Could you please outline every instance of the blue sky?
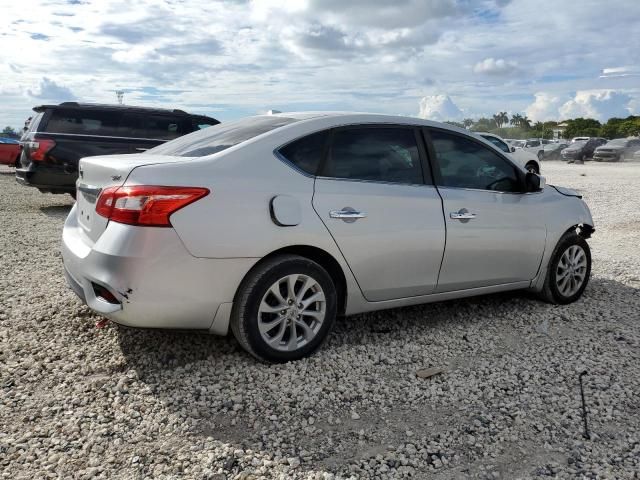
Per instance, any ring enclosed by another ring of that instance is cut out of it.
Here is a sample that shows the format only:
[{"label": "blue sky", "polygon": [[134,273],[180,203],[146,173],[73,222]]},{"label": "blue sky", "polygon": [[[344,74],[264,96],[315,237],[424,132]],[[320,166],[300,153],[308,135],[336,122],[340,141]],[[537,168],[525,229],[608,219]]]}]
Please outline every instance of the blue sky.
[{"label": "blue sky", "polygon": [[224,121],[269,110],[358,110],[427,117],[440,120],[489,115],[496,112],[523,113],[536,120],[590,116],[602,119],[640,113],[640,2],[636,0],[583,1],[535,0],[294,0],[143,0],[139,1],[49,0],[3,5],[3,29],[0,33],[0,125],[20,126],[34,105],[65,101],[116,102],[115,90],[125,90],[125,103],[176,108],[212,115]]}]

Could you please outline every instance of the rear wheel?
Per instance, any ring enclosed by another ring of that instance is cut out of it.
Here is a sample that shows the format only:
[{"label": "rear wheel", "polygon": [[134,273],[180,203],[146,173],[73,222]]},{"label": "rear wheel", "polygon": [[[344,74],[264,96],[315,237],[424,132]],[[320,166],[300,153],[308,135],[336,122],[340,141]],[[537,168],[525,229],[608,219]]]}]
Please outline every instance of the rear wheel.
[{"label": "rear wheel", "polygon": [[240,345],[251,354],[261,361],[279,363],[300,359],[313,353],[324,341],[336,317],[337,297],[335,286],[329,274],[318,264],[304,257],[293,255],[279,255],[261,263],[249,274],[240,287],[235,299],[231,319],[231,328]]},{"label": "rear wheel", "polygon": [[590,249],[586,240],[573,231],[564,235],[558,244],[551,258],[547,271],[544,287],[541,293],[542,298],[550,303],[561,304],[567,304],[576,301],[583,293],[589,281],[592,266]]}]

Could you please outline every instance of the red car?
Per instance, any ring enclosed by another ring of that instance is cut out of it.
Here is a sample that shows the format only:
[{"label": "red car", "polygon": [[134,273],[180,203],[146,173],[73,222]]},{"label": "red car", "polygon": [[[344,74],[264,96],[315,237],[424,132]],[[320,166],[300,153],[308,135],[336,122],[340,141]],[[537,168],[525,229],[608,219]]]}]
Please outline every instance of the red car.
[{"label": "red car", "polygon": [[8,138],[0,138],[0,164],[15,166],[17,167],[19,162],[20,156],[20,151],[21,151],[19,142],[16,140]]}]

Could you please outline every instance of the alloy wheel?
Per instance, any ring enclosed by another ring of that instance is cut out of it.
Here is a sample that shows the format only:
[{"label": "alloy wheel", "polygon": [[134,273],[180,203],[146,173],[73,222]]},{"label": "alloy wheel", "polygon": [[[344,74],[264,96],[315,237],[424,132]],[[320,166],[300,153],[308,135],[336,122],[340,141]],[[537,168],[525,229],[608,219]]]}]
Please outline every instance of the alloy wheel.
[{"label": "alloy wheel", "polygon": [[587,267],[587,257],[583,248],[579,245],[573,245],[566,249],[559,261],[556,270],[556,285],[560,293],[565,297],[570,297],[579,291],[586,279]]},{"label": "alloy wheel", "polygon": [[325,294],[319,282],[310,276],[299,274],[292,274],[281,278],[270,286],[262,298],[258,311],[258,327],[263,340],[273,349],[281,351],[294,351],[308,344],[318,333],[326,317],[326,301]]}]

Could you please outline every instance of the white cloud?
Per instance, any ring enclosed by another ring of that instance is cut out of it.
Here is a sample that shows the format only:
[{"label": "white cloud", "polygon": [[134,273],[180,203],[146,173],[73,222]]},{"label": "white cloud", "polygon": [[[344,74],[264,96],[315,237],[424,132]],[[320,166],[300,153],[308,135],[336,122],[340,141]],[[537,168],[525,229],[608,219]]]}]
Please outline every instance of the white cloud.
[{"label": "white cloud", "polygon": [[[605,9],[599,0],[582,0],[579,9],[573,3],[554,0],[324,0],[114,0],[104,1],[32,0],[27,10],[21,2],[3,4],[2,59],[0,63],[0,124],[21,125],[42,93],[61,99],[67,96],[64,91],[48,94],[53,85],[40,85],[45,77],[81,101],[115,102],[115,89],[126,90],[126,103],[176,108],[214,115],[224,121],[271,107],[287,111],[306,109],[376,111],[411,114],[422,96],[446,92],[464,107],[465,115],[488,116],[498,111],[525,111],[535,92],[544,92],[549,98],[536,99],[532,111],[543,118],[573,99],[567,109],[604,115],[621,109],[611,107],[614,100],[605,101],[606,109],[596,97],[584,102],[574,92],[613,90],[632,97],[629,106],[639,105],[640,91],[633,54],[639,49],[637,27],[640,23],[640,3],[636,0],[609,0]],[[616,25],[616,36],[601,26]]]},{"label": "white cloud", "polygon": [[510,75],[519,71],[517,62],[503,59],[496,59],[489,57],[475,64],[473,71],[476,73],[499,76]]},{"label": "white cloud", "polygon": [[591,90],[589,91],[578,91],[574,97],[559,108],[560,117],[565,118],[576,118],[578,117],[593,118],[604,121],[612,117],[625,117],[630,115],[629,104],[633,98],[628,94],[611,90]]},{"label": "white cloud", "polygon": [[563,103],[567,99],[550,93],[542,92],[535,93],[535,101],[525,109],[526,115],[534,122],[541,121],[558,120],[559,108]]},{"label": "white cloud", "polygon": [[423,97],[419,103],[420,107],[419,116],[421,118],[437,121],[453,121],[462,119],[463,113],[451,99],[448,95],[433,95]]},{"label": "white cloud", "polygon": [[30,89],[27,92],[30,97],[34,99],[55,102],[74,100],[75,96],[68,87],[61,85],[46,77],[43,77],[37,90],[34,91]]},{"label": "white cloud", "polygon": [[535,94],[535,101],[525,109],[526,115],[534,121],[558,120],[581,117],[588,118],[593,118],[603,122],[612,117],[625,117],[637,112],[638,98],[634,97],[623,91],[605,90],[587,90],[577,91],[573,97],[561,96],[546,92],[539,92]]}]

